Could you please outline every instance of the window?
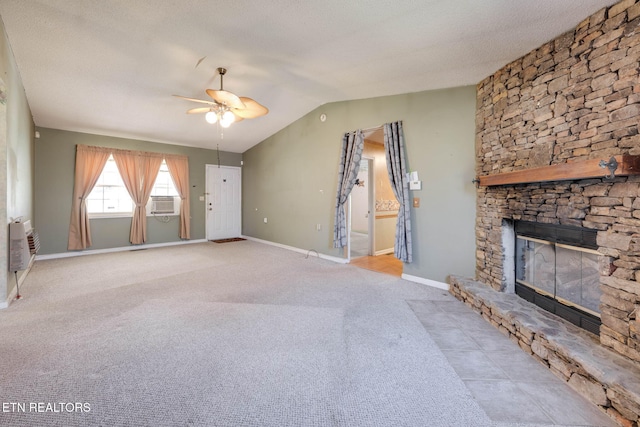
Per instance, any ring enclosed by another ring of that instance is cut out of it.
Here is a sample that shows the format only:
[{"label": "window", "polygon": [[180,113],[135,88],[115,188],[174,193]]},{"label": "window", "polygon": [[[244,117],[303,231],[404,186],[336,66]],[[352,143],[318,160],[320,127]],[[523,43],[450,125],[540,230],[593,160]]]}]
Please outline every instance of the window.
[{"label": "window", "polygon": [[[96,184],[87,199],[87,210],[91,218],[102,217],[118,217],[122,216],[131,217],[135,206],[126,188],[118,170],[114,157],[110,156]],[[163,160],[150,196],[169,196],[174,198],[174,213],[171,215],[179,215],[179,208],[180,198],[169,172],[165,161]],[[150,198],[147,207],[147,215],[153,215],[152,210],[152,198]]]},{"label": "window", "polygon": [[106,163],[104,168],[95,186],[87,198],[87,209],[91,217],[110,215],[117,216],[131,216],[134,208],[134,204],[126,188],[118,170],[112,154]]},{"label": "window", "polygon": [[154,188],[152,189],[151,196],[169,196],[180,197],[176,189],[168,169],[166,162],[163,160],[158,173],[156,180],[154,184]]}]

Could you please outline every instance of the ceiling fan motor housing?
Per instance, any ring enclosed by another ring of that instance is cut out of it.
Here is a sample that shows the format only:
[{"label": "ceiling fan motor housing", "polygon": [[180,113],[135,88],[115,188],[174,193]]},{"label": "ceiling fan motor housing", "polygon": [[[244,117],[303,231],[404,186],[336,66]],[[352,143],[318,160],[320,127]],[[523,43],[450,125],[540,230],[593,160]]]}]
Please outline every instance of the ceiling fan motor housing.
[{"label": "ceiling fan motor housing", "polygon": [[[212,101],[207,101],[175,95],[181,98],[192,101],[211,105],[210,107],[194,108],[187,111],[188,114],[201,113],[214,113],[217,115],[216,120],[209,114],[210,118],[209,123],[214,123],[222,118],[225,112],[232,112],[234,119],[230,122],[254,118],[266,115],[269,111],[268,109],[251,98],[245,97],[240,97],[223,89],[223,76],[227,73],[227,68],[219,67],[216,69],[220,76],[220,90],[206,89],[206,93],[212,98]],[[229,123],[229,118],[224,121]]]}]

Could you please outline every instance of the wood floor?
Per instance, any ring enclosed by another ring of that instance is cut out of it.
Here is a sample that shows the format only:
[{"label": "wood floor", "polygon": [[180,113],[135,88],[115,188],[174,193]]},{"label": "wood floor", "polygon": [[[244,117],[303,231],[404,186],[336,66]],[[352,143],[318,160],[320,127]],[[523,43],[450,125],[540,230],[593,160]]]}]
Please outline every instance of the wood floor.
[{"label": "wood floor", "polygon": [[402,275],[403,263],[392,254],[387,255],[373,256],[365,256],[351,259],[350,264],[354,266],[400,277]]}]

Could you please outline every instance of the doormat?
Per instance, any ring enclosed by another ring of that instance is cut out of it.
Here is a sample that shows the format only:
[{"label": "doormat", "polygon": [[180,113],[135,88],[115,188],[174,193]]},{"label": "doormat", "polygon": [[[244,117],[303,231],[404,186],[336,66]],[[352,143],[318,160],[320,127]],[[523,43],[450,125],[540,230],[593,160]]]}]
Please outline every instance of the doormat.
[{"label": "doormat", "polygon": [[247,239],[241,238],[226,238],[228,239],[224,239],[212,240],[212,242],[219,243],[226,243],[230,242],[243,241]]}]

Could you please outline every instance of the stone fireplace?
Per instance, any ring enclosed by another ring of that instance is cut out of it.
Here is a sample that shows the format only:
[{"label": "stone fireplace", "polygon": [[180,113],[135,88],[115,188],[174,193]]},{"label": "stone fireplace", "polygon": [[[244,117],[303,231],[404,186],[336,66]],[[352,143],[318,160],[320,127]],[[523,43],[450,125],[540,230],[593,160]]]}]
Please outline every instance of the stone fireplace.
[{"label": "stone fireplace", "polygon": [[[623,360],[634,379],[640,364],[640,0],[623,0],[586,18],[575,28],[502,68],[477,84],[476,125],[476,172],[478,176],[476,230],[476,278],[467,290],[452,282],[452,293],[476,309],[523,348],[577,388],[584,387],[589,398],[615,417],[634,426],[640,423],[640,390],[627,388],[616,389],[616,381],[598,377],[601,368],[587,369],[577,360],[587,360],[551,343],[544,335],[531,330],[528,321],[516,319],[518,309],[509,310],[508,304],[520,305],[507,295],[515,293],[517,287],[529,285],[525,290],[573,305],[589,315],[597,324],[586,328],[593,333],[574,332],[587,347],[595,343]],[[558,283],[558,277],[549,280],[551,265],[518,265],[516,259],[540,255],[557,257],[564,242],[541,243],[538,237],[524,234],[518,243],[516,227],[519,223],[533,228],[550,226],[584,231],[591,243],[578,254],[562,254],[561,265],[581,265],[580,294],[584,286],[592,286],[578,302],[566,297],[577,292],[577,283],[571,290],[545,289],[534,275],[548,275],[547,283]],[[609,168],[613,156],[632,159],[631,167],[611,173]],[[503,295],[496,304],[479,302],[489,289]],[[521,174],[528,178],[488,182],[486,178],[507,176]],[[593,169],[594,164],[604,166],[601,174],[583,174],[583,166]]]},{"label": "stone fireplace", "polygon": [[640,218],[640,180],[636,177],[620,177],[609,181],[604,178],[575,181],[478,188],[477,245],[477,262],[476,279],[499,291],[514,291],[517,280],[516,266],[506,255],[516,256],[517,251],[504,243],[505,228],[513,227],[514,221],[524,221],[535,224],[552,224],[584,228],[595,233],[595,249],[598,254],[598,279],[601,292],[599,308],[599,313],[602,323],[599,329],[600,343],[633,360],[640,361],[640,346],[639,333],[636,322],[636,307],[640,302]]},{"label": "stone fireplace", "polygon": [[[608,161],[611,156],[640,156],[640,80],[638,64],[640,60],[640,3],[624,0],[585,19],[577,27],[504,67],[477,85],[476,140],[477,176],[490,176],[557,165],[570,165],[590,161]],[[596,249],[599,254],[600,314],[600,340],[601,344],[632,360],[640,362],[640,334],[637,321],[637,307],[640,303],[640,177],[632,174],[605,178],[609,171],[605,167],[600,177],[548,180],[543,176],[536,181],[505,185],[479,186],[477,193],[476,244],[476,280],[500,291],[510,291],[515,281],[503,244],[503,222],[523,221],[585,228],[596,232]]]}]

